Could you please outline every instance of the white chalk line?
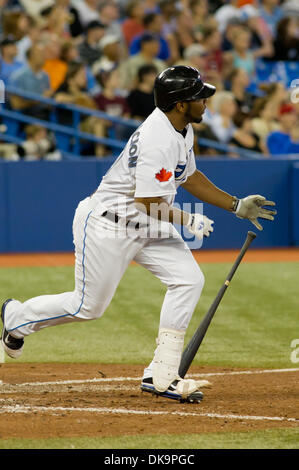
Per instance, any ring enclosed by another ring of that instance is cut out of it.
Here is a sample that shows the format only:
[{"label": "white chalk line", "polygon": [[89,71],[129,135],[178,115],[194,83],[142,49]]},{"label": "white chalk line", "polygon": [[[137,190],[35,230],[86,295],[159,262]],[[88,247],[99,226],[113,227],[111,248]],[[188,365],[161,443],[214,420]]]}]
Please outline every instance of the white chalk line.
[{"label": "white chalk line", "polygon": [[207,413],[182,412],[178,411],[152,411],[117,408],[71,407],[54,407],[34,406],[16,405],[14,406],[4,406],[0,408],[0,413],[24,413],[28,414],[32,413],[49,412],[55,413],[78,412],[90,413],[107,414],[136,415],[147,415],[158,416],[165,415],[189,417],[198,417],[222,419],[242,420],[265,421],[277,421],[281,422],[283,421],[299,423],[299,418],[278,417],[241,415],[231,414]]},{"label": "white chalk line", "polygon": [[[33,397],[33,394],[38,395],[42,392],[55,393],[63,393],[76,392],[83,393],[87,391],[90,392],[99,392],[103,393],[108,392],[133,392],[139,389],[136,384],[127,385],[119,384],[81,384],[63,385],[61,383],[53,385],[45,385],[42,389],[38,387],[30,387],[24,384],[22,388],[18,383],[18,387],[14,385],[0,384],[0,395],[6,395],[18,393],[29,393],[28,390],[30,390],[30,393]],[[0,403],[2,400],[0,398]]]},{"label": "white chalk line", "polygon": [[[50,381],[44,382],[28,382],[13,384],[15,387],[20,386],[32,386],[57,385],[66,385],[88,383],[116,382],[135,381],[141,381],[143,377],[113,377],[107,378],[82,379],[70,380]],[[290,368],[288,369],[274,369],[254,370],[234,371],[203,373],[188,374],[186,377],[192,378],[196,378],[218,376],[245,375],[259,374],[270,373],[280,373],[295,372],[299,372],[299,368]],[[3,381],[2,384],[6,384]]]}]

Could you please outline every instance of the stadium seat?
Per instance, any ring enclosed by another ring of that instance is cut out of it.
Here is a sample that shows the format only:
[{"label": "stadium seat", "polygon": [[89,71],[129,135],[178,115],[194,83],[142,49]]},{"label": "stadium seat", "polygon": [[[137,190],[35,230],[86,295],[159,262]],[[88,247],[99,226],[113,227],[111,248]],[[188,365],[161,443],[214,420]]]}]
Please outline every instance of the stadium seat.
[{"label": "stadium seat", "polygon": [[258,82],[270,81],[273,81],[273,79],[271,80],[271,75],[273,75],[275,68],[276,62],[267,61],[261,60],[263,59],[258,59],[256,62],[256,77]]},{"label": "stadium seat", "polygon": [[292,81],[296,79],[299,80],[299,61],[285,61],[284,64],[287,77],[287,86],[290,86]]}]

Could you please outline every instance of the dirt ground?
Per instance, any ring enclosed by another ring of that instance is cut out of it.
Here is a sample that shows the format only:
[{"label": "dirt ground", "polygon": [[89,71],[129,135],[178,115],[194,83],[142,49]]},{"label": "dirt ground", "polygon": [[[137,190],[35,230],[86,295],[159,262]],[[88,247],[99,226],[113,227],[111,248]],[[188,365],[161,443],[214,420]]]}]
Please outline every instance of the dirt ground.
[{"label": "dirt ground", "polygon": [[[23,253],[21,254],[0,254],[0,267],[45,266],[61,266],[74,265],[74,253]],[[299,262],[299,248],[275,248],[273,249],[251,249],[246,253],[242,262]],[[194,250],[193,254],[196,260],[201,263],[206,263],[233,262],[240,250]]]},{"label": "dirt ground", "polygon": [[142,366],[106,364],[36,364],[9,363],[0,365],[0,438],[41,438],[89,436],[100,437],[161,433],[165,434],[246,431],[299,426],[299,369],[279,371],[248,370],[243,373],[239,370],[223,369],[207,367],[191,367],[190,373],[196,380],[205,379],[211,381],[212,387],[202,389],[205,399],[199,404],[182,404],[176,401],[154,396],[140,390],[140,379],[143,370]]},{"label": "dirt ground", "polygon": [[[77,437],[83,436],[100,437],[161,433],[165,434],[245,431],[299,426],[299,369],[289,369],[277,371],[223,369],[212,367],[191,367],[190,372],[196,380],[205,379],[211,381],[212,387],[203,389],[205,399],[199,404],[182,404],[176,401],[154,396],[140,390],[140,380],[143,370],[143,366],[107,364],[64,364],[60,363],[38,364],[17,363],[0,363],[0,438],[32,438]],[[74,264],[74,255],[69,253],[45,254],[0,255],[0,267],[19,266],[58,266]],[[243,262],[279,261],[284,262],[299,261],[299,249],[250,250],[246,255]],[[238,252],[234,250],[218,251],[193,252],[195,257],[199,262],[230,262],[234,260]]]}]

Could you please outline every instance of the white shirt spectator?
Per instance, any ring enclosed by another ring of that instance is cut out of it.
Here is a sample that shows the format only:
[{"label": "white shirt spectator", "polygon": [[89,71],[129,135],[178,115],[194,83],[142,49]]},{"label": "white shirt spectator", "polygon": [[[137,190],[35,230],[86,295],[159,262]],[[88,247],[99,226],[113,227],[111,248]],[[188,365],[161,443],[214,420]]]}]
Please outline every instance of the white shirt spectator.
[{"label": "white shirt spectator", "polygon": [[16,60],[20,62],[26,63],[27,60],[26,55],[26,54],[28,50],[31,46],[32,45],[32,41],[29,36],[24,36],[17,44],[18,53],[16,57]]},{"label": "white shirt spectator", "polygon": [[29,15],[35,18],[38,17],[43,10],[54,5],[56,1],[52,0],[19,0],[19,2],[24,8]]},{"label": "white shirt spectator", "polygon": [[94,9],[91,8],[85,0],[72,0],[72,6],[77,10],[79,17],[79,19],[83,27],[83,28],[87,26],[87,24],[94,20],[99,21],[100,21],[100,15],[98,11]]},{"label": "white shirt spectator", "polygon": [[240,18],[240,9],[232,5],[225,5],[221,7],[216,11],[214,16],[218,23],[218,27],[219,31],[223,34],[225,31],[227,26],[230,21],[231,20],[235,18]]},{"label": "white shirt spectator", "polygon": [[231,122],[231,123],[228,127],[224,127],[223,124],[222,118],[220,114],[216,113],[210,118],[208,123],[212,131],[219,141],[223,143],[229,143],[233,135],[236,130],[236,126]]},{"label": "white shirt spectator", "polygon": [[281,5],[281,9],[282,8],[284,14],[287,16],[299,16],[299,5],[298,0],[289,0],[285,2]]}]

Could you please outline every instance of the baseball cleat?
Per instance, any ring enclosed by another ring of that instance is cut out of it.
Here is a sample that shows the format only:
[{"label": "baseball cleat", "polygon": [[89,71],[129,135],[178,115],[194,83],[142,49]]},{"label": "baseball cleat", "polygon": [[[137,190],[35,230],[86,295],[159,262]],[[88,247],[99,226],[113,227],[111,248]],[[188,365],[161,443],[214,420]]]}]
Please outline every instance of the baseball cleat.
[{"label": "baseball cleat", "polygon": [[152,378],[146,378],[142,380],[141,386],[141,390],[159,396],[171,399],[177,400],[181,403],[200,403],[203,398],[203,394],[201,391],[197,390],[191,393],[187,397],[183,397],[177,390],[177,385],[180,380],[174,380],[165,392],[160,392],[155,389]]},{"label": "baseball cleat", "polygon": [[4,350],[9,357],[16,359],[21,356],[23,348],[24,343],[24,339],[22,337],[21,339],[15,338],[5,329],[5,324],[4,319],[5,309],[8,303],[14,299],[7,299],[3,304],[1,310],[1,318],[3,323],[3,327],[1,340]]}]

